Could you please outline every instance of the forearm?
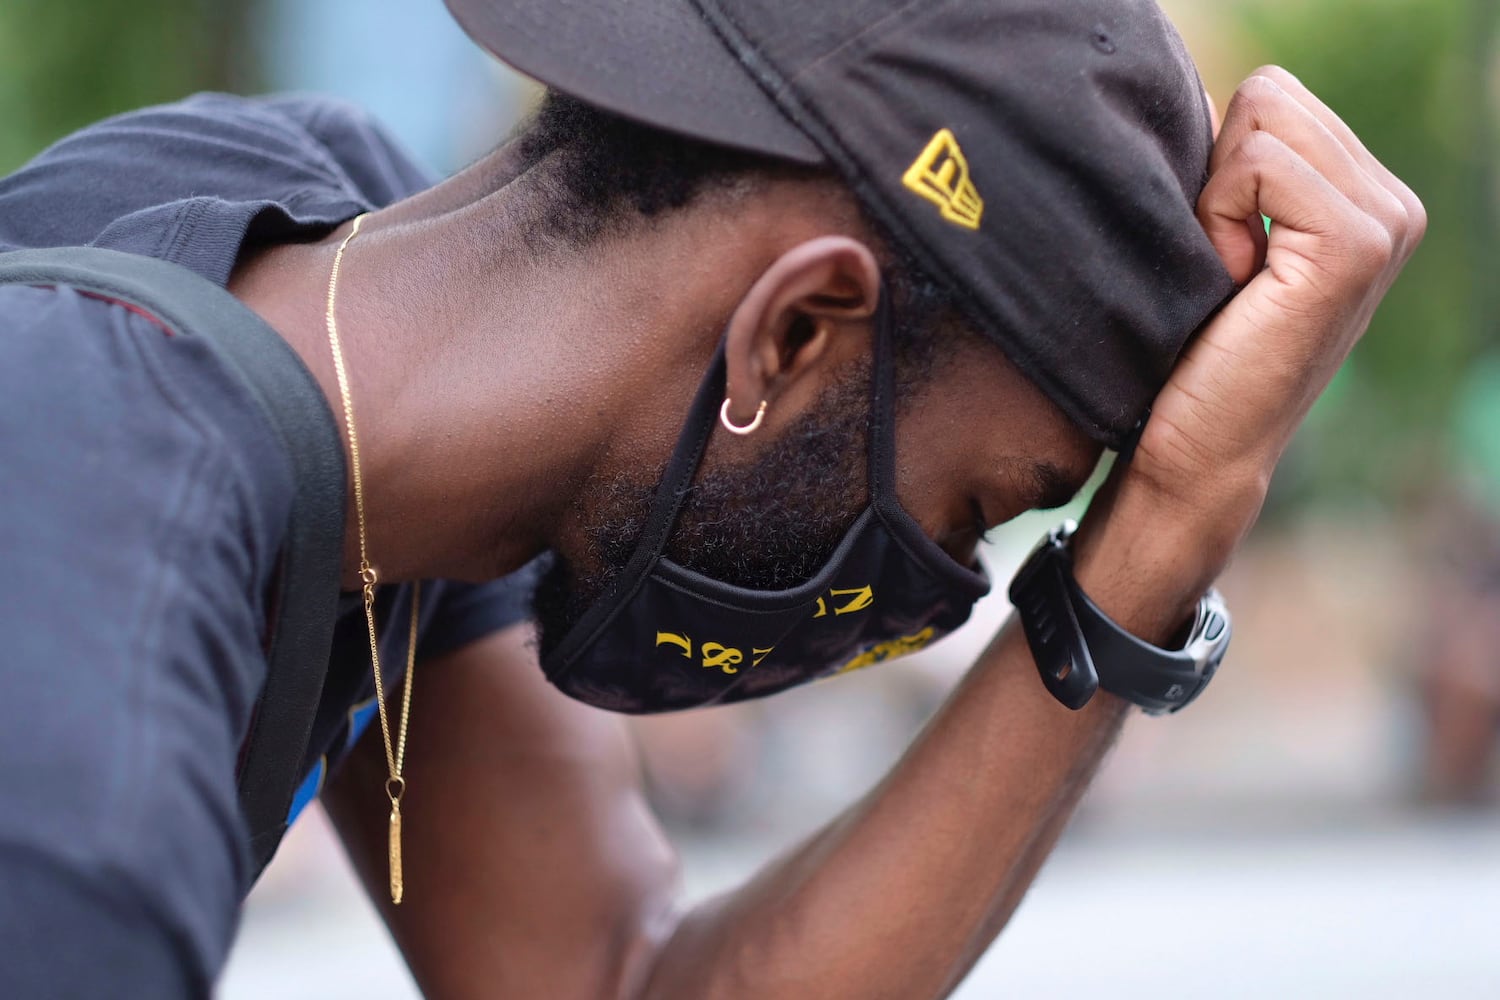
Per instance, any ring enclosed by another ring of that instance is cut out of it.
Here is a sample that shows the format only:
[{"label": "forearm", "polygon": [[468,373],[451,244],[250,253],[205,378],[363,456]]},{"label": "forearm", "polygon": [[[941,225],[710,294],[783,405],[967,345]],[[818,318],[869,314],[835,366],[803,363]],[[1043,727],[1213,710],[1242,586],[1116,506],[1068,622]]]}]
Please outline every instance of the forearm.
[{"label": "forearm", "polygon": [[1123,711],[1107,698],[1074,715],[1051,700],[1031,670],[1020,630],[1008,627],[899,765],[875,791],[788,857],[776,863],[740,890],[691,913],[659,955],[643,995],[669,997],[797,996],[801,997],[930,996],[943,994],[983,948],[1021,896],[1066,814],[1117,730]]},{"label": "forearm", "polygon": [[[942,995],[952,988],[996,935],[1019,903],[1121,725],[1125,706],[1104,694],[1079,713],[1067,711],[1041,685],[1020,627],[1014,622],[1005,628],[900,763],[873,792],[821,832],[742,889],[692,911],[657,956],[640,992],[645,996],[917,997]],[[1210,573],[1198,563],[1200,552],[1157,552],[1130,533],[1095,530],[1081,534],[1080,581],[1122,624],[1158,639],[1183,620],[1193,592]],[[1139,561],[1140,570],[1122,569],[1117,560],[1128,552]],[[1099,507],[1111,508],[1117,500],[1112,488]]]}]

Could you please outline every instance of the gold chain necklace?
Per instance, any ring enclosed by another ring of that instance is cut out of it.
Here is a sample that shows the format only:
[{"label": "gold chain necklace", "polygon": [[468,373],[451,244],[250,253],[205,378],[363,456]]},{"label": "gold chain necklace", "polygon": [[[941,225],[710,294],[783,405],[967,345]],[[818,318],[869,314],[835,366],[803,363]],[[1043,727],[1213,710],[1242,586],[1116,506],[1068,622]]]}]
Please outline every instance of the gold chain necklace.
[{"label": "gold chain necklace", "polygon": [[346,248],[358,233],[364,216],[354,218],[352,229],[337,248],[328,284],[326,315],[326,326],[340,392],[349,441],[360,554],[360,576],[363,586],[364,611],[367,624],[378,713],[388,768],[385,790],[390,802],[388,857],[392,904],[400,905],[404,892],[402,869],[400,804],[406,788],[403,772],[417,635],[420,582],[413,584],[406,668],[397,741],[393,747],[385,700],[374,608],[376,586],[379,578],[368,557],[366,526],[359,447],[355,425],[353,404],[337,328],[335,310],[338,278]]}]

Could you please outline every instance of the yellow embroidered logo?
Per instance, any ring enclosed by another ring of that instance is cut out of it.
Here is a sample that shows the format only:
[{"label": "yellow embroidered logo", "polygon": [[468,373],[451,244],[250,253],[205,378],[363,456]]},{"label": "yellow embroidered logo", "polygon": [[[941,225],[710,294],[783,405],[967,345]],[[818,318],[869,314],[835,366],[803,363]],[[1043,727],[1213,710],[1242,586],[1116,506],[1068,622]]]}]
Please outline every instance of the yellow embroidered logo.
[{"label": "yellow embroidered logo", "polygon": [[937,132],[903,176],[903,184],[910,190],[937,205],[944,219],[969,229],[978,230],[983,212],[983,202],[971,178],[967,161],[952,132],[945,128]]},{"label": "yellow embroidered logo", "polygon": [[935,637],[934,629],[929,626],[916,633],[879,643],[845,663],[835,674],[841,674],[863,669],[872,665],[920,651],[928,646]]}]

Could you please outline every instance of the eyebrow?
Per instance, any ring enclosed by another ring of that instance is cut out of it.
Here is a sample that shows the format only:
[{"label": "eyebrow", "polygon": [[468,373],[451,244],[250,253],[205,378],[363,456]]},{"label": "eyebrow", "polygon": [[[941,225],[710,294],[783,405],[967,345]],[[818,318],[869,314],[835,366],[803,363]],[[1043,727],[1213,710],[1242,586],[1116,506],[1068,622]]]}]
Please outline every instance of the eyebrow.
[{"label": "eyebrow", "polygon": [[1091,473],[1080,475],[1072,474],[1049,462],[1034,462],[1031,469],[1033,508],[1048,510],[1066,505],[1078,494],[1087,483]]}]

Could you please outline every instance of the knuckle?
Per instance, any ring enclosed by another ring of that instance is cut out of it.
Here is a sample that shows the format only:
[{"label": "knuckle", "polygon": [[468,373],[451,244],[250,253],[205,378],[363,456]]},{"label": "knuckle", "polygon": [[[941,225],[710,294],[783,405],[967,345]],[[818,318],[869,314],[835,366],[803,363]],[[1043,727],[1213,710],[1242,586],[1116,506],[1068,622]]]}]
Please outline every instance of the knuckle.
[{"label": "knuckle", "polygon": [[1392,231],[1372,217],[1366,216],[1362,224],[1350,227],[1348,244],[1353,263],[1357,272],[1363,274],[1375,274],[1384,270],[1395,257],[1396,238]]},{"label": "knuckle", "polygon": [[1410,233],[1410,213],[1407,204],[1395,193],[1383,187],[1378,189],[1377,199],[1380,203],[1378,217],[1383,220],[1386,228],[1392,234],[1394,242],[1398,245],[1404,244]]},{"label": "knuckle", "polygon": [[1276,102],[1285,97],[1285,92],[1269,77],[1257,74],[1249,77],[1240,85],[1231,101],[1230,112],[1250,116],[1257,119],[1269,112]]},{"label": "knuckle", "polygon": [[1395,192],[1380,187],[1386,207],[1386,211],[1398,228],[1405,230],[1410,220],[1410,209],[1406,202]]},{"label": "knuckle", "polygon": [[1284,155],[1285,144],[1272,133],[1257,129],[1245,137],[1238,149],[1237,154],[1252,165],[1261,165],[1273,160],[1279,159]]},{"label": "knuckle", "polygon": [[1290,73],[1283,67],[1277,64],[1263,64],[1255,69],[1252,74],[1252,78],[1258,77],[1279,82],[1294,79]]},{"label": "knuckle", "polygon": [[1410,245],[1414,247],[1424,238],[1428,227],[1428,213],[1422,200],[1408,189],[1406,193],[1408,198],[1402,199],[1407,208],[1407,222]]},{"label": "knuckle", "polygon": [[1258,71],[1244,81],[1240,91],[1247,99],[1264,101],[1278,98],[1285,95],[1285,91],[1276,81],[1273,77],[1262,71]]}]

